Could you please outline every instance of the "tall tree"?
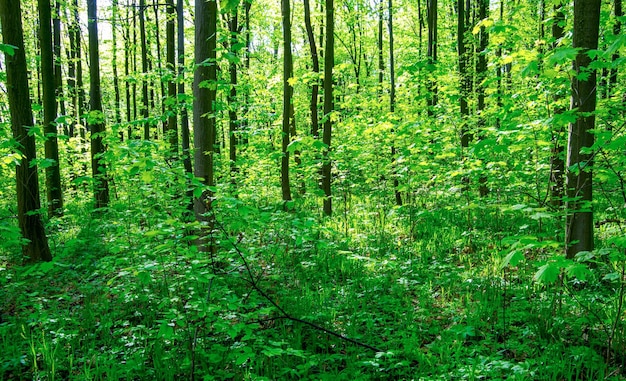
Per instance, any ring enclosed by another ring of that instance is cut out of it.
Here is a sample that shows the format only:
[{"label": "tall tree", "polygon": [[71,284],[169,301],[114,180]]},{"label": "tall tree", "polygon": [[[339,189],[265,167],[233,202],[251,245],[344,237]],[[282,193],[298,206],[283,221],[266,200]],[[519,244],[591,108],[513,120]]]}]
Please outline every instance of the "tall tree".
[{"label": "tall tree", "polygon": [[227,22],[229,31],[229,38],[228,45],[230,53],[229,68],[230,86],[228,95],[229,135],[229,155],[231,182],[233,186],[236,184],[237,158],[238,132],[238,103],[237,96],[238,74],[239,50],[240,50],[239,41],[238,7],[235,5],[229,13]]},{"label": "tall tree", "polygon": [[63,213],[63,199],[61,183],[57,134],[57,126],[56,122],[57,112],[56,89],[55,84],[51,10],[51,5],[50,0],[38,0],[38,8],[40,24],[39,35],[41,58],[41,65],[43,96],[44,116],[44,130],[46,135],[45,146],[45,156],[48,161],[48,165],[45,170],[46,174],[46,190],[48,205],[48,212],[50,216],[61,216]]},{"label": "tall tree", "polygon": [[[178,66],[179,79],[177,93],[181,100],[180,111],[181,143],[183,162],[186,174],[191,178],[193,172],[190,154],[190,138],[189,121],[185,96],[184,73],[185,75],[185,50],[184,13],[183,0],[177,0],[176,8],[177,14],[177,28]],[[190,199],[193,194],[191,188],[188,192]],[[193,202],[191,206],[193,209]]]},{"label": "tall tree", "polygon": [[[118,57],[117,56],[117,50],[118,6],[118,0],[112,0],[111,5],[111,21],[112,43],[112,58],[111,62],[113,74],[114,100],[115,102],[114,110],[115,116],[115,121],[118,126],[122,123],[121,112],[121,101],[119,80],[117,64]],[[120,129],[119,134],[120,138],[123,138],[123,134]]]},{"label": "tall tree", "polygon": [[107,176],[106,162],[103,156],[105,152],[104,136],[106,132],[104,123],[105,119],[102,110],[102,98],[100,81],[99,44],[98,40],[97,7],[97,0],[87,0],[89,53],[90,69],[90,110],[88,120],[91,136],[91,158],[92,174],[94,182],[95,208],[102,208],[108,206],[109,202],[109,188]]},{"label": "tall tree", "polygon": [[[197,220],[208,225],[208,229],[212,231],[213,219],[209,214],[212,209],[213,188],[215,184],[214,175],[214,157],[216,137],[216,122],[215,107],[217,80],[216,46],[217,42],[217,0],[195,0],[195,62],[197,66],[194,73],[193,92],[194,97],[193,106],[195,165],[195,176],[202,179],[203,184],[209,188],[203,191],[200,197],[194,199],[194,208]],[[201,245],[202,250],[214,251],[214,246],[211,239],[210,246]]]},{"label": "tall tree", "polygon": [[601,0],[574,0],[574,18],[573,47],[579,49],[573,65],[574,74],[571,80],[571,109],[577,112],[576,121],[570,124],[569,129],[567,160],[567,217],[566,236],[567,256],[571,258],[581,251],[590,251],[594,248],[593,235],[592,186],[592,175],[593,155],[589,150],[595,141],[592,132],[595,126],[596,92],[596,70],[591,66],[592,60],[588,51],[598,49],[599,24]]},{"label": "tall tree", "polygon": [[[396,103],[395,64],[394,39],[393,11],[394,13],[393,4],[393,0],[388,0],[388,19],[389,41],[389,45],[390,89],[389,110],[391,114],[395,113]],[[392,143],[391,148],[391,154],[394,170],[393,181],[393,185],[396,205],[401,206],[402,204],[402,197],[399,188],[399,180],[397,174],[396,164],[395,160],[396,156],[396,150],[395,143]],[[395,130],[391,132],[395,135]]]},{"label": "tall tree", "polygon": [[148,52],[147,54],[148,47],[146,33],[145,18],[146,5],[144,0],[140,0],[139,7],[139,22],[141,54],[142,72],[143,76],[142,81],[142,114],[144,126],[144,132],[143,136],[145,140],[150,140],[150,124],[148,123],[149,113],[149,97],[148,74],[149,69]]},{"label": "tall tree", "polygon": [[311,135],[317,138],[319,135],[318,105],[319,87],[319,81],[318,77],[320,72],[319,60],[311,18],[310,4],[310,0],[304,0],[304,13],[305,25],[312,63],[312,68],[315,78],[311,87],[310,109],[311,117]]},{"label": "tall tree", "polygon": [[[486,126],[486,117],[485,112],[486,106],[485,101],[486,97],[487,79],[487,60],[488,32],[486,26],[481,24],[479,37],[478,52],[476,64],[476,76],[477,110],[478,122],[479,138],[484,137],[484,130]],[[486,20],[489,14],[489,0],[479,0],[479,12],[478,16],[480,21]],[[484,174],[479,179],[479,192],[481,196],[486,196],[489,191],[487,184],[487,178]]]},{"label": "tall tree", "polygon": [[[562,206],[564,187],[565,163],[563,142],[565,133],[565,126],[560,122],[555,127],[552,134],[551,164],[550,183],[550,192],[551,204],[558,207]],[[553,21],[551,29],[553,42],[552,47],[553,49],[557,47],[559,42],[564,36],[564,30],[565,15],[563,11],[563,6],[561,1],[557,1],[554,6],[554,12]],[[554,110],[555,115],[561,114],[566,110],[561,104],[561,96],[557,91],[553,96],[553,101],[556,106]],[[560,121],[557,117],[552,119],[556,121]]]},{"label": "tall tree", "polygon": [[289,176],[289,153],[288,148],[290,141],[290,133],[293,116],[293,107],[292,103],[293,93],[293,87],[290,81],[293,75],[293,69],[291,27],[291,11],[290,0],[282,0],[281,12],[282,16],[283,41],[283,112],[281,148],[282,146],[281,168],[281,179],[282,201],[288,201],[292,200]]},{"label": "tall tree", "polygon": [[21,151],[21,157],[16,169],[16,177],[18,213],[18,222],[22,235],[27,241],[23,248],[23,255],[26,262],[50,261],[52,258],[40,213],[40,197],[37,170],[35,163],[36,155],[35,136],[28,133],[33,125],[33,119],[29,89],[26,58],[25,54],[20,1],[10,0],[0,0],[0,21],[2,29],[3,43],[17,48],[11,53],[5,53],[6,73],[6,86],[10,112],[13,137],[16,143],[16,148]]},{"label": "tall tree", "polygon": [[332,114],[334,111],[333,82],[334,56],[334,0],[325,0],[326,26],[325,37],[326,35],[324,62],[324,115],[323,142],[326,146],[323,153],[322,174],[322,188],[324,192],[323,212],[327,216],[332,216],[332,195],[331,191],[332,175],[332,164],[330,156],[332,129]]},{"label": "tall tree", "polygon": [[460,94],[459,99],[459,103],[461,118],[461,130],[460,134],[461,142],[461,147],[465,148],[469,148],[469,143],[472,137],[468,125],[467,121],[469,114],[468,100],[470,89],[470,78],[467,72],[468,64],[468,55],[466,47],[465,35],[466,31],[466,14],[468,11],[465,7],[466,0],[457,0],[457,45],[458,59],[459,81],[460,79],[459,88]]},{"label": "tall tree", "polygon": [[[55,11],[53,17],[53,42],[54,64],[55,90],[58,105],[58,109],[61,115],[66,115],[66,110],[62,78],[61,37],[61,1],[57,0],[55,3]],[[68,134],[67,124],[64,124],[65,134]]]},{"label": "tall tree", "polygon": [[169,73],[168,86],[168,102],[169,106],[167,112],[167,121],[165,125],[165,133],[170,145],[170,153],[175,158],[178,154],[178,136],[177,117],[175,105],[176,101],[177,88],[175,79],[176,77],[176,60],[175,43],[176,35],[175,31],[176,27],[176,9],[174,4],[174,0],[166,0],[167,11],[166,32],[166,68]]},{"label": "tall tree", "polygon": [[434,116],[434,107],[437,105],[437,80],[435,77],[435,67],[437,59],[437,0],[427,0],[427,12],[428,36],[427,57],[429,69],[430,77],[428,80],[428,99],[427,97],[428,113],[429,116]]}]

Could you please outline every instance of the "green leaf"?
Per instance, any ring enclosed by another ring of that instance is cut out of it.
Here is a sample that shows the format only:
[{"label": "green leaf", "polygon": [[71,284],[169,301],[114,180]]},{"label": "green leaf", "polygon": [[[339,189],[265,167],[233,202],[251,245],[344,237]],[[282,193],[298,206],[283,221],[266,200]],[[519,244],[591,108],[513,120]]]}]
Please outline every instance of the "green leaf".
[{"label": "green leaf", "polygon": [[620,279],[621,278],[621,274],[617,272],[611,272],[613,273],[606,274],[603,278],[603,280],[614,281],[616,281]]},{"label": "green leaf", "polygon": [[587,279],[588,275],[592,274],[591,273],[587,266],[581,263],[574,263],[569,266],[566,269],[567,274],[579,280],[584,281]]},{"label": "green leaf", "polygon": [[13,45],[0,43],[0,51],[4,52],[5,54],[10,56],[14,56],[15,52],[16,48],[17,49],[19,48]]},{"label": "green leaf", "polygon": [[516,250],[515,250],[511,252],[504,258],[501,268],[502,267],[503,268],[509,265],[513,266],[517,266],[517,264],[525,259],[525,256],[520,251]]},{"label": "green leaf", "polygon": [[221,13],[228,13],[236,9],[239,3],[239,0],[221,0],[220,3],[220,7]]},{"label": "green leaf", "polygon": [[578,54],[579,48],[567,47],[559,47],[553,51],[553,54],[549,57],[547,62],[547,66],[554,66],[558,64],[562,64],[567,63],[574,60]]},{"label": "green leaf", "polygon": [[550,262],[540,267],[533,279],[541,283],[547,284],[554,283],[558,279],[560,268],[556,262]]}]

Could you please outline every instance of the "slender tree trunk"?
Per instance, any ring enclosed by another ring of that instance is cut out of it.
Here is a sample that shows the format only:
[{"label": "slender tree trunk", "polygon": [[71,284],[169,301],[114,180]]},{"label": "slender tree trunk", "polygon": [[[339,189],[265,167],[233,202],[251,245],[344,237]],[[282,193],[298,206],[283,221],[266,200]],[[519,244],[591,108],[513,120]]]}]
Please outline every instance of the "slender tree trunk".
[{"label": "slender tree trunk", "polygon": [[319,123],[318,108],[319,86],[319,81],[318,79],[320,71],[319,59],[311,20],[310,4],[310,0],[304,0],[304,7],[305,25],[312,62],[312,70],[316,78],[313,82],[311,89],[310,107],[311,119],[311,134],[316,140],[319,136]]},{"label": "slender tree trunk", "polygon": [[[565,132],[565,127],[562,123],[554,127],[552,135],[550,186],[551,201],[552,205],[559,207],[563,206],[565,164],[563,143]],[[553,48],[556,48],[558,43],[564,36],[564,29],[565,15],[564,15],[561,2],[557,2],[554,6],[554,14],[552,28]],[[562,114],[566,110],[561,104],[561,97],[556,93],[553,97],[553,102],[555,105],[554,115]]]},{"label": "slender tree trunk", "polygon": [[237,65],[239,54],[239,50],[237,47],[239,35],[238,12],[237,6],[232,11],[228,19],[229,35],[229,46],[230,52],[233,57],[229,62],[230,90],[229,88],[228,99],[229,107],[228,111],[229,119],[229,152],[230,170],[231,184],[234,188],[236,184],[236,174],[238,171],[236,163],[237,159],[238,131],[238,115],[237,111],[239,107],[237,99],[237,90],[238,80]]},{"label": "slender tree trunk", "polygon": [[457,42],[459,69],[459,75],[460,79],[459,88],[460,92],[459,103],[461,118],[461,148],[469,148],[469,143],[472,139],[472,135],[468,127],[467,120],[469,116],[468,98],[469,96],[469,83],[470,79],[467,70],[468,59],[465,42],[466,25],[465,20],[467,10],[465,8],[465,0],[457,0],[458,15],[457,16]]},{"label": "slender tree trunk", "polygon": [[[190,150],[190,137],[189,122],[187,108],[187,104],[185,100],[185,87],[184,83],[185,67],[185,46],[184,23],[184,13],[183,0],[177,0],[176,8],[177,14],[177,35],[178,57],[178,69],[179,79],[177,92],[180,98],[180,120],[182,157],[185,174],[189,180],[193,177],[193,173]],[[187,196],[190,201],[187,208],[191,213],[194,209],[193,189],[188,185]]]},{"label": "slender tree trunk", "polygon": [[384,81],[384,68],[385,70],[384,61],[383,37],[384,13],[384,0],[380,0],[378,7],[378,37],[377,41],[378,59],[378,92],[379,98],[382,98],[383,93]]},{"label": "slender tree trunk", "polygon": [[[487,59],[488,33],[485,26],[481,26],[480,31],[478,52],[478,58],[476,66],[477,98],[478,129],[479,133],[479,138],[483,137],[484,130],[486,126],[485,105],[486,82],[487,76]],[[479,0],[479,20],[485,20],[488,16],[489,0]],[[481,175],[479,182],[479,193],[482,198],[489,193],[489,189],[487,185],[487,178],[485,175]]]},{"label": "slender tree trunk", "polygon": [[[162,56],[162,49],[160,35],[160,23],[158,9],[159,4],[157,0],[153,0],[153,7],[155,19],[155,26],[156,58],[156,62],[158,70],[159,75],[163,75],[162,62],[161,58]],[[160,99],[163,100],[165,96],[166,92],[165,81],[159,79],[160,89]],[[162,127],[163,129],[163,134],[166,135],[168,131],[167,120],[165,120]],[[165,115],[165,103],[161,101],[161,115]],[[167,56],[167,45],[166,47],[166,58]],[[155,100],[154,94],[152,99]]]},{"label": "slender tree trunk", "polygon": [[326,34],[324,65],[324,115],[323,142],[326,147],[323,153],[322,174],[322,186],[325,196],[323,204],[323,211],[326,216],[332,216],[332,195],[331,191],[332,175],[332,164],[330,156],[332,129],[332,114],[334,110],[333,85],[334,53],[334,0],[325,0],[326,20]]},{"label": "slender tree trunk", "polygon": [[125,85],[126,122],[128,123],[127,130],[127,139],[133,139],[133,130],[131,122],[132,120],[132,101],[130,77],[131,49],[131,40],[130,21],[131,17],[130,6],[127,6],[125,14],[126,18],[126,22],[124,25],[124,63]]},{"label": "slender tree trunk", "polygon": [[54,63],[52,31],[51,5],[50,0],[38,0],[38,7],[40,24],[39,37],[41,53],[41,66],[43,97],[44,119],[43,123],[46,136],[45,147],[45,156],[49,163],[45,170],[46,176],[46,190],[49,216],[63,216],[63,202],[59,161],[59,157],[57,135],[58,134],[56,121],[57,113],[56,90],[55,86]]},{"label": "slender tree trunk", "polygon": [[[59,111],[62,116],[67,114],[64,96],[61,60],[62,60],[61,49],[61,1],[57,0],[55,3],[55,12],[53,16],[53,39],[54,61],[55,90]],[[65,136],[69,133],[67,126],[64,122],[63,126]]]},{"label": "slender tree trunk", "polygon": [[435,75],[437,56],[437,0],[427,0],[428,37],[427,57],[428,61],[430,77],[428,80],[428,94],[427,102],[428,110],[427,110],[429,117],[434,117],[434,109],[438,101],[437,91],[438,93],[437,83],[437,79]]},{"label": "slender tree trunk", "polygon": [[89,123],[91,135],[91,152],[92,174],[94,182],[95,205],[96,209],[107,207],[109,203],[109,189],[107,175],[106,163],[103,156],[105,152],[105,147],[103,139],[106,132],[104,120],[104,115],[102,112],[102,98],[100,84],[99,50],[97,20],[97,0],[87,0],[88,10],[89,57],[90,65],[90,117]]},{"label": "slender tree trunk", "polygon": [[284,59],[283,60],[283,110],[282,133],[281,145],[282,149],[281,166],[281,179],[282,201],[291,201],[291,192],[289,174],[289,155],[288,146],[290,142],[290,131],[291,121],[293,117],[292,108],[293,87],[290,83],[293,67],[292,59],[291,34],[291,13],[290,0],[282,0],[282,15]]},{"label": "slender tree trunk", "polygon": [[572,76],[571,109],[578,113],[576,122],[572,123],[569,128],[569,133],[567,159],[567,217],[566,238],[567,256],[572,259],[579,251],[592,251],[594,246],[593,237],[592,187],[592,177],[593,155],[587,150],[594,144],[594,136],[592,132],[595,126],[596,92],[597,81],[595,69],[589,68],[592,61],[587,52],[598,48],[599,25],[601,0],[576,0],[574,4],[574,24],[573,47],[581,49],[578,53],[574,62],[573,69],[576,74],[584,72],[588,75],[583,79],[576,75]]},{"label": "slender tree trunk", "polygon": [[52,258],[40,213],[40,199],[38,178],[36,165],[32,165],[36,159],[35,136],[28,133],[33,124],[33,119],[29,89],[26,57],[25,57],[21,10],[20,1],[10,0],[0,0],[0,22],[2,29],[3,43],[18,47],[13,55],[5,54],[6,72],[6,86],[10,112],[13,137],[20,147],[22,156],[16,168],[16,174],[18,217],[18,222],[22,235],[27,241],[23,248],[23,257],[26,262],[50,261]]},{"label": "slender tree trunk", "polygon": [[177,91],[175,77],[176,79],[176,60],[175,43],[176,35],[175,31],[176,27],[176,9],[174,4],[174,0],[166,0],[167,11],[166,34],[166,67],[171,77],[168,81],[168,101],[163,103],[168,103],[167,116],[167,121],[165,125],[165,135],[169,142],[170,155],[175,158],[178,157],[178,145],[179,147],[176,105],[176,97]]},{"label": "slender tree trunk", "polygon": [[147,51],[148,47],[147,42],[145,20],[145,15],[146,7],[145,0],[140,0],[139,9],[139,26],[140,30],[142,70],[143,75],[142,82],[142,99],[143,103],[142,108],[142,115],[144,126],[144,132],[143,137],[146,141],[150,139],[150,123],[148,122],[150,105],[149,105],[148,66],[148,56]]},{"label": "slender tree trunk", "polygon": [[[121,101],[117,62],[118,59],[117,54],[117,38],[118,0],[112,0],[111,4],[112,12],[111,20],[112,40],[112,61],[113,81],[114,87],[115,107],[115,121],[119,129],[122,122],[121,113]],[[119,133],[120,140],[123,140],[123,133],[120,128]]]},{"label": "slender tree trunk", "polygon": [[[194,96],[193,107],[194,129],[195,167],[195,176],[203,179],[203,184],[209,188],[204,190],[201,196],[194,199],[194,208],[197,220],[206,225],[211,234],[213,227],[213,218],[209,215],[212,210],[212,201],[215,183],[214,174],[214,157],[216,137],[216,122],[215,107],[217,79],[216,47],[217,43],[217,0],[195,0],[195,60],[197,67],[194,74],[193,92]],[[204,239],[199,242],[201,250],[214,252],[215,247],[211,238],[210,243],[206,245]],[[208,86],[204,84],[208,82]]]},{"label": "slender tree trunk", "polygon": [[[133,10],[133,22],[132,29],[133,33],[132,52],[131,56],[132,60],[132,71],[136,76],[137,72],[137,12],[136,2],[137,1],[133,0],[132,6]],[[133,120],[137,122],[138,116],[137,93],[137,80],[134,80],[132,87],[133,109]],[[141,135],[135,131],[134,134],[135,138],[139,139]]]},{"label": "slender tree trunk", "polygon": [[[388,0],[388,16],[389,42],[390,88],[390,97],[389,110],[391,114],[395,113],[396,99],[395,68],[394,36],[393,31],[393,0]],[[393,185],[396,205],[401,206],[403,203],[401,193],[399,189],[399,182],[396,164],[396,150],[395,143],[392,143],[391,148],[391,153],[393,169]],[[392,131],[392,135],[394,135],[396,131]]]}]

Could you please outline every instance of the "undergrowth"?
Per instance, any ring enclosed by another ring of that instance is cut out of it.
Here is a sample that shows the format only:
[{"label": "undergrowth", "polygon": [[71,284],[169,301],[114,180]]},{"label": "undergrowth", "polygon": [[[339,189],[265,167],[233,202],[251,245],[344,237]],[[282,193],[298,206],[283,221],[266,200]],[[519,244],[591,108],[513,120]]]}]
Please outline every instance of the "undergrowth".
[{"label": "undergrowth", "polygon": [[[2,308],[0,374],[2,380],[136,379],[331,380],[476,380],[480,379],[553,380],[620,379],[624,363],[623,288],[624,258],[611,246],[564,264],[556,260],[560,255],[550,236],[552,219],[540,225],[520,207],[505,208],[482,205],[470,227],[460,213],[440,202],[429,209],[409,205],[384,212],[351,202],[352,219],[322,219],[303,212],[286,212],[270,203],[256,207],[238,198],[217,200],[216,225],[212,235],[219,248],[216,255],[196,250],[197,226],[156,200],[147,192],[138,198],[122,199],[97,220],[82,209],[50,224],[55,261],[27,267],[11,266],[5,257],[0,275]],[[307,210],[307,201],[303,198],[293,210]]]}]

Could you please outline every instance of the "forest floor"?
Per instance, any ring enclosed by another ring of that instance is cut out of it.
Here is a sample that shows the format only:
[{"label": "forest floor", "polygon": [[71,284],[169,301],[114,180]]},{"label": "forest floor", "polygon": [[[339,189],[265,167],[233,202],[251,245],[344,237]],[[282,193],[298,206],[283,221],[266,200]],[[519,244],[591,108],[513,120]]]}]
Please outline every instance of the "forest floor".
[{"label": "forest floor", "polygon": [[560,250],[551,237],[559,222],[529,218],[523,208],[505,208],[487,203],[462,209],[444,200],[383,210],[355,202],[331,219],[319,217],[296,202],[295,211],[286,212],[273,205],[251,207],[239,199],[225,199],[217,203],[214,241],[219,250],[214,254],[199,252],[194,244],[196,225],[181,223],[182,219],[150,199],[143,206],[119,202],[104,213],[91,214],[87,206],[76,206],[64,217],[47,223],[55,261],[31,266],[14,266],[5,250],[0,265],[2,321],[0,325],[0,380],[383,380],[576,380],[623,379],[625,360],[623,262],[606,259],[572,277],[571,262],[554,271],[552,255]]}]

